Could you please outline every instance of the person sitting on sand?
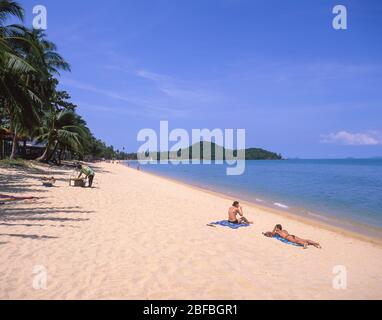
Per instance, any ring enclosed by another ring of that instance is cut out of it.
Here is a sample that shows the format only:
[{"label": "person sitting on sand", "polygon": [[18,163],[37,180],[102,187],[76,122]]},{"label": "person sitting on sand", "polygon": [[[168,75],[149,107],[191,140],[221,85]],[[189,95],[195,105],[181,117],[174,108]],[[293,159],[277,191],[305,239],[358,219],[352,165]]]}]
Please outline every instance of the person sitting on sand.
[{"label": "person sitting on sand", "polygon": [[[253,224],[253,222],[248,221],[244,216],[243,210],[238,201],[235,201],[231,207],[229,208],[228,215],[229,216],[228,220],[230,223],[239,224]],[[239,215],[240,216],[238,220],[237,215]]]},{"label": "person sitting on sand", "polygon": [[321,247],[319,243],[313,241],[300,238],[296,236],[292,235],[289,234],[288,231],[283,229],[282,225],[278,224],[274,228],[272,232],[269,232],[263,233],[264,236],[269,237],[274,237],[278,235],[279,236],[284,239],[288,240],[289,242],[297,244],[303,246],[305,250],[310,245],[315,247],[321,249]]},{"label": "person sitting on sand", "polygon": [[77,177],[79,178],[84,174],[88,179],[88,187],[91,188],[92,186],[93,181],[95,174],[93,170],[89,167],[84,165],[79,164],[78,163],[77,168],[80,172],[79,176]]}]

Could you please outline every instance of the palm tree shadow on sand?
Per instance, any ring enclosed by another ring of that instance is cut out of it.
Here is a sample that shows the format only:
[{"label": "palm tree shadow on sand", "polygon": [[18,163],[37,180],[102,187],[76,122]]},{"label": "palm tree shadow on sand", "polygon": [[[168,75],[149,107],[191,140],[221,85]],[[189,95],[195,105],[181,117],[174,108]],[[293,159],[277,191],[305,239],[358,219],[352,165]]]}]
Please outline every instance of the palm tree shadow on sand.
[{"label": "palm tree shadow on sand", "polygon": [[[33,208],[21,208],[17,207],[13,204],[0,207],[0,237],[10,237],[22,239],[41,240],[59,239],[54,235],[57,228],[68,228],[77,229],[81,227],[80,224],[91,220],[88,218],[80,218],[72,215],[79,215],[90,214],[94,211],[83,210],[78,207],[47,207],[37,206]],[[26,227],[28,228],[45,227],[47,232],[53,231],[51,235],[43,234],[21,234],[5,231],[16,227]]]}]

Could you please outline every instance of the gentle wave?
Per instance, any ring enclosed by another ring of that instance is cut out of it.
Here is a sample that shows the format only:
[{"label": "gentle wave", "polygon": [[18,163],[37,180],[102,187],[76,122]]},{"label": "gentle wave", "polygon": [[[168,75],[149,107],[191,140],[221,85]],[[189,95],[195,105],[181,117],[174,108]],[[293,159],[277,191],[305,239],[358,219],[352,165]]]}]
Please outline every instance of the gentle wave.
[{"label": "gentle wave", "polygon": [[273,203],[275,204],[273,205],[283,209],[289,209],[289,206],[285,205],[286,204],[279,203],[275,202],[277,203]]}]

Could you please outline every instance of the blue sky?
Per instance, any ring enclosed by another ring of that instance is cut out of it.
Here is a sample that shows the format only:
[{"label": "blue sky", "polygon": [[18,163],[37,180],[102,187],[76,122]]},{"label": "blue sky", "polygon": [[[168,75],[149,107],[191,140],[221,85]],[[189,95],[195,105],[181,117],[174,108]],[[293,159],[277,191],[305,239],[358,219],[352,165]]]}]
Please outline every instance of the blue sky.
[{"label": "blue sky", "polygon": [[[382,156],[382,43],[380,39],[382,28],[382,2],[377,0],[304,0],[159,0],[59,1],[53,0],[39,1],[28,0],[20,2],[26,7],[27,24],[31,24],[33,5],[44,4],[48,11],[48,37],[58,45],[59,50],[71,64],[73,72],[61,74],[62,88],[68,91],[79,106],[78,112],[85,118],[95,135],[118,148],[136,152],[140,144],[136,140],[138,130],[145,128],[159,129],[159,120],[168,120],[171,128],[223,128],[243,128],[247,130],[247,147],[262,147],[282,154],[287,157],[320,158]],[[332,28],[333,7],[338,4],[346,5],[348,12],[348,30],[337,31]]]}]

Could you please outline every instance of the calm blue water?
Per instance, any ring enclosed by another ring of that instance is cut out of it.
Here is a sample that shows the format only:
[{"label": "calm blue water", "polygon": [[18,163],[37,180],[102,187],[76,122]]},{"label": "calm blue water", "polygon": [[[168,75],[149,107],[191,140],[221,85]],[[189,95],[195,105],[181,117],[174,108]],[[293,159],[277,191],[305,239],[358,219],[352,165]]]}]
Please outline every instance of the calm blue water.
[{"label": "calm blue water", "polygon": [[344,160],[297,160],[275,161],[247,161],[245,174],[241,176],[227,176],[225,166],[219,165],[165,165],[153,164],[142,166],[142,170],[172,178],[200,187],[218,192],[222,192],[241,199],[259,203],[281,209],[312,216],[318,214],[320,218],[329,219],[351,220],[355,222],[377,227],[382,227],[382,159],[359,160],[348,159]]}]

